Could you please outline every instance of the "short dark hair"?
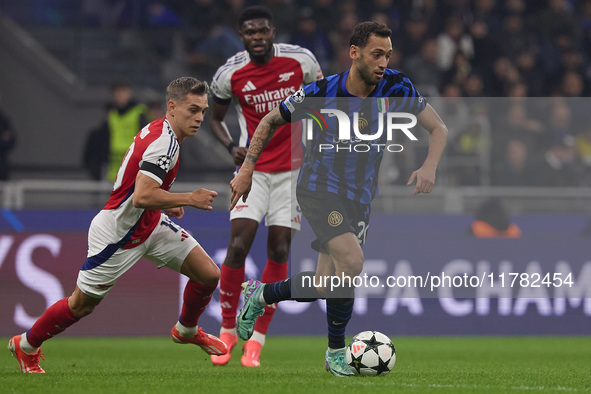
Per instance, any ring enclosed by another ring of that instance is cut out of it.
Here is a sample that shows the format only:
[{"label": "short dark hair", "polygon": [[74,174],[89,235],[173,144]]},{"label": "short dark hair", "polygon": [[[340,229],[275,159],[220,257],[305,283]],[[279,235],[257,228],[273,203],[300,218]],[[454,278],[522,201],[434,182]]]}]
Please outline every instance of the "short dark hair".
[{"label": "short dark hair", "polygon": [[167,102],[171,100],[175,101],[180,102],[185,99],[188,94],[201,95],[207,95],[209,92],[209,87],[206,81],[199,81],[198,79],[191,77],[180,77],[180,78],[173,80],[168,86],[166,90],[166,100]]},{"label": "short dark hair", "polygon": [[387,25],[376,22],[369,21],[365,22],[362,22],[356,25],[354,29],[350,38],[350,46],[354,45],[361,48],[365,47],[371,35],[375,35],[379,37],[391,37],[392,31]]},{"label": "short dark hair", "polygon": [[238,27],[241,28],[244,22],[255,19],[267,19],[272,25],[273,21],[273,17],[271,12],[268,8],[261,6],[252,6],[245,8],[238,18]]}]

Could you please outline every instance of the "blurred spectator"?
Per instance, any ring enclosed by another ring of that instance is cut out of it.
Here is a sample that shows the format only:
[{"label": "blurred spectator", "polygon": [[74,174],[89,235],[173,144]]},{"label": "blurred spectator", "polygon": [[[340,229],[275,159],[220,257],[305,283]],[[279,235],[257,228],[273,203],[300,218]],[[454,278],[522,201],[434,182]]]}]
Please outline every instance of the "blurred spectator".
[{"label": "blurred spectator", "polygon": [[525,15],[526,9],[526,5],[525,0],[504,0],[503,4],[502,9],[503,14],[507,15],[508,14],[514,14]]},{"label": "blurred spectator", "polygon": [[105,119],[96,127],[90,130],[87,136],[83,153],[83,163],[84,167],[88,172],[91,178],[98,181],[104,179],[105,167],[109,159],[109,137],[108,114],[107,112],[104,113]]},{"label": "blurred spectator", "polygon": [[10,175],[10,164],[8,158],[10,152],[14,147],[16,143],[16,135],[14,131],[10,121],[7,116],[0,112],[0,181],[5,181],[9,179]]},{"label": "blurred spectator", "polygon": [[463,92],[466,97],[484,97],[484,83],[481,76],[476,73],[470,73],[464,80],[462,84]]},{"label": "blurred spectator", "polygon": [[525,83],[518,81],[507,86],[504,95],[508,97],[519,98],[524,98],[529,96],[528,86]]},{"label": "blurred spectator", "polygon": [[585,0],[580,3],[579,11],[578,13],[581,19],[580,23],[582,31],[582,36],[581,40],[582,42],[582,52],[586,54],[591,54],[591,0]]},{"label": "blurred spectator", "polygon": [[471,59],[474,53],[474,48],[471,36],[464,31],[464,24],[460,18],[453,16],[446,19],[443,32],[440,33],[437,38],[438,46],[438,64],[441,69],[445,71],[449,70],[453,65],[454,57],[456,53],[460,52],[464,54],[468,60]]},{"label": "blurred spectator", "polygon": [[442,76],[437,64],[437,42],[433,39],[428,39],[423,42],[420,54],[414,55],[403,61],[403,69],[406,74],[411,77],[415,84],[424,95],[426,90],[422,86],[428,85],[433,87],[435,90],[439,88],[442,82]]},{"label": "blurred spectator", "polygon": [[541,139],[542,134],[544,130],[543,123],[537,117],[532,115],[528,103],[525,99],[515,97],[508,100],[503,100],[502,104],[504,107],[499,114],[502,119],[496,133],[496,140],[502,144],[510,139],[517,138],[525,141],[528,146],[536,147]]},{"label": "blurred spectator", "polygon": [[292,38],[291,43],[308,49],[314,54],[322,69],[328,69],[334,55],[332,47],[327,35],[322,31],[318,29],[317,23],[311,8],[306,7],[299,11],[298,16],[296,31]]},{"label": "blurred spectator", "polygon": [[390,23],[390,21],[388,17],[385,13],[379,12],[374,12],[376,13],[372,13],[368,20],[384,24],[388,26]]},{"label": "blurred spectator", "polygon": [[[487,29],[492,36],[497,36],[501,29],[502,23],[502,19],[497,2],[496,0],[473,0],[473,14],[474,24],[481,23],[487,27]],[[477,47],[475,43],[475,48]]]},{"label": "blurred spectator", "polygon": [[574,71],[569,71],[562,75],[561,84],[560,95],[567,97],[582,97],[585,88],[584,81],[583,77],[578,72]]},{"label": "blurred spectator", "polygon": [[444,85],[441,89],[441,97],[435,97],[430,100],[432,105],[436,110],[443,120],[444,119],[449,131],[448,138],[449,141],[453,141],[457,139],[459,135],[467,126],[471,120],[470,109],[462,95],[462,91],[459,85],[451,83]]},{"label": "blurred spectator", "polygon": [[[334,65],[330,68],[330,73],[338,73],[344,71],[350,62],[349,53],[349,40],[354,27],[359,22],[356,14],[352,12],[345,12],[339,22],[337,30],[332,32],[329,37],[333,48],[336,52]],[[393,49],[397,51],[397,48]],[[326,72],[327,76],[329,72]]]},{"label": "blurred spectator", "polygon": [[544,35],[551,38],[561,35],[565,35],[576,41],[580,38],[580,24],[578,23],[571,7],[571,3],[567,0],[548,0],[546,8],[539,14],[538,23],[538,31]]},{"label": "blurred spectator", "polygon": [[499,198],[495,197],[491,197],[484,202],[478,209],[475,215],[475,218],[470,228],[470,232],[477,238],[520,238],[522,234],[521,230],[516,224],[512,222],[504,206]]},{"label": "blurred spectator", "polygon": [[160,119],[164,117],[166,113],[166,104],[161,101],[157,100],[152,100],[147,103],[147,105],[149,109],[153,119]]},{"label": "blurred spectator", "polygon": [[[260,5],[268,8],[272,13],[274,20],[274,25],[276,29],[276,36],[275,38],[276,42],[288,42],[295,29],[296,25],[298,10],[292,1],[288,0],[264,0]],[[243,49],[242,42],[239,49],[239,50]],[[238,51],[233,51],[232,54],[236,52]]]},{"label": "blurred spectator", "polygon": [[238,20],[239,16],[247,5],[247,0],[223,0],[223,6],[224,24],[229,27],[232,28],[238,25]]},{"label": "blurred spectator", "polygon": [[578,73],[584,75],[586,69],[583,54],[582,52],[573,48],[569,48],[562,53],[561,60],[561,67],[562,69],[561,74],[573,71]]},{"label": "blurred spectator", "polygon": [[223,23],[225,14],[219,3],[209,0],[186,0],[179,9],[183,18],[182,30],[185,38],[186,51],[188,56],[188,61],[196,73],[212,73],[217,65],[243,48],[242,42],[234,28]]},{"label": "blurred spectator", "polygon": [[587,125],[583,132],[579,133],[576,137],[576,146],[577,152],[579,156],[584,167],[584,175],[583,182],[585,186],[591,186],[591,125]]},{"label": "blurred spectator", "polygon": [[452,83],[461,86],[463,85],[465,81],[472,71],[472,66],[467,56],[463,52],[459,51],[454,54],[452,65],[447,71],[442,74],[442,79],[444,84],[448,84]]},{"label": "blurred spectator", "polygon": [[537,40],[535,34],[525,24],[524,17],[519,14],[508,14],[503,19],[503,25],[499,40],[502,44],[503,54],[512,59],[514,59],[518,54],[527,50],[535,50],[537,47]]},{"label": "blurred spectator", "polygon": [[116,81],[111,85],[112,101],[107,105],[108,115],[109,145],[109,161],[107,175],[107,179],[111,181],[115,180],[119,168],[125,155],[135,136],[141,128],[153,120],[152,115],[146,105],[137,102],[133,97],[133,93],[130,85],[122,81]]},{"label": "blurred spectator", "polygon": [[406,59],[418,54],[423,43],[428,36],[429,28],[427,21],[421,15],[415,14],[410,14],[405,20],[403,26],[403,35],[394,38],[393,46],[398,49],[404,59]]},{"label": "blurred spectator", "polygon": [[530,164],[530,152],[528,146],[521,139],[515,138],[510,138],[503,147],[502,153],[499,154],[498,159],[493,162],[493,171],[492,184],[496,186],[516,186],[521,187],[531,185],[533,181],[532,179],[534,170]]},{"label": "blurred spectator", "polygon": [[567,137],[575,134],[575,131],[572,126],[572,117],[571,110],[563,99],[558,98],[553,100],[548,119],[544,122],[545,128],[542,138],[542,145],[546,146],[555,141],[560,141]]},{"label": "blurred spectator", "polygon": [[576,142],[577,150],[583,162],[587,167],[591,167],[591,125],[588,125],[586,129],[582,132],[578,134],[576,138]]},{"label": "blurred spectator", "polygon": [[313,12],[314,17],[318,25],[318,29],[327,35],[331,32],[336,29],[339,23],[341,14],[334,11],[337,7],[337,0],[313,0],[311,5]]},{"label": "blurred spectator", "polygon": [[363,19],[377,21],[374,16],[379,14],[384,16],[389,21],[385,23],[393,30],[394,36],[401,28],[403,18],[401,10],[398,4],[393,0],[372,0],[371,2],[367,2],[361,10],[363,13]]},{"label": "blurred spectator", "polygon": [[146,21],[142,23],[149,25],[150,26],[179,26],[181,23],[181,18],[166,5],[164,0],[158,1],[150,1],[146,6]]},{"label": "blurred spectator", "polygon": [[542,186],[571,187],[578,186],[582,183],[584,169],[578,157],[575,140],[573,136],[567,136],[559,140],[553,141],[541,156],[534,163],[535,172],[533,178],[533,186]]},{"label": "blurred spectator", "polygon": [[482,20],[477,20],[470,26],[470,33],[472,37],[474,45],[474,55],[471,60],[471,63],[478,72],[483,73],[489,70],[495,59],[500,56],[500,46],[490,33],[490,29],[488,24]]},{"label": "blurred spectator", "polygon": [[527,90],[526,95],[530,97],[540,97],[547,93],[546,85],[543,71],[542,71],[537,58],[533,51],[528,50],[518,54],[516,60],[516,67],[521,79],[526,86]]},{"label": "blurred spectator", "polygon": [[118,27],[117,28],[134,26],[134,24],[139,25],[140,21],[141,10],[137,6],[132,0],[83,0],[81,4],[81,12],[83,19],[84,26],[94,26],[108,28]]},{"label": "blurred spectator", "polygon": [[561,80],[560,90],[558,95],[564,97],[566,105],[570,108],[573,126],[576,130],[582,130],[588,124],[589,114],[589,100],[581,98],[586,96],[585,89],[585,82],[582,75],[574,71],[569,71],[564,74]]},{"label": "blurred spectator", "polygon": [[520,76],[516,67],[507,56],[501,56],[495,60],[490,71],[485,78],[485,89],[487,96],[496,97],[501,97],[505,96],[508,88],[514,84],[520,82]]}]

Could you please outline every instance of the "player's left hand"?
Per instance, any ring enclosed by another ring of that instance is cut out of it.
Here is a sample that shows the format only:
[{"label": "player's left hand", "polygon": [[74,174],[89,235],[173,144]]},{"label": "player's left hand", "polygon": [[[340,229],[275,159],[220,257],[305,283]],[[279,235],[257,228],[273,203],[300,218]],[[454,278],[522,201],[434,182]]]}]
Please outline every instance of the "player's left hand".
[{"label": "player's left hand", "polygon": [[417,170],[412,173],[407,183],[410,186],[416,179],[416,184],[413,193],[414,196],[420,193],[430,193],[434,187],[436,167],[425,167],[423,166]]},{"label": "player's left hand", "polygon": [[173,208],[165,209],[164,211],[165,215],[166,215],[173,218],[180,219],[184,216],[184,208],[182,207],[176,207],[178,208]]}]

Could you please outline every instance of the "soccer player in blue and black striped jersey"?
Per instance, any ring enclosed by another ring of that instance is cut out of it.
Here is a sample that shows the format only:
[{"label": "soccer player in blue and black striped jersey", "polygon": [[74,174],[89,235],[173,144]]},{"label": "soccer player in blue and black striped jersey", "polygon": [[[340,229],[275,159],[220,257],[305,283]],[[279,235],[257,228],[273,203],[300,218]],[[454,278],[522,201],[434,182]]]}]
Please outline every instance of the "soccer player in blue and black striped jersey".
[{"label": "soccer player in blue and black striped jersey", "polygon": [[[325,358],[326,369],[337,376],[349,376],[353,374],[345,360],[345,329],[353,310],[354,290],[350,283],[329,289],[325,278],[332,276],[353,278],[362,272],[364,260],[362,248],[368,229],[371,202],[377,193],[377,175],[384,151],[389,149],[388,133],[376,133],[376,125],[385,127],[384,116],[396,113],[415,120],[430,133],[428,154],[422,166],[411,174],[407,185],[415,183],[414,194],[430,193],[434,185],[437,167],[445,146],[448,132],[446,126],[434,110],[420,95],[406,76],[387,67],[392,50],[391,31],[387,26],[374,22],[362,22],[355,27],[350,40],[351,68],[347,71],[307,85],[286,99],[262,119],[252,138],[246,158],[239,172],[231,182],[231,210],[242,197],[245,202],[251,186],[254,166],[261,152],[272,137],[276,128],[284,124],[304,118],[303,113],[309,110],[322,117],[322,131],[309,133],[310,139],[298,180],[297,193],[298,202],[317,238],[311,245],[319,254],[316,272],[300,272],[285,281],[265,284],[252,280],[244,283],[245,305],[238,318],[237,325],[238,335],[247,340],[252,334],[256,318],[263,313],[265,305],[285,300],[310,301],[327,298],[328,348]],[[307,105],[320,97],[325,109],[317,113]],[[343,135],[352,135],[349,118],[353,119],[355,138],[343,139]],[[408,138],[416,137],[402,128]],[[344,131],[341,123],[348,126]],[[371,135],[378,136],[376,142]]]}]

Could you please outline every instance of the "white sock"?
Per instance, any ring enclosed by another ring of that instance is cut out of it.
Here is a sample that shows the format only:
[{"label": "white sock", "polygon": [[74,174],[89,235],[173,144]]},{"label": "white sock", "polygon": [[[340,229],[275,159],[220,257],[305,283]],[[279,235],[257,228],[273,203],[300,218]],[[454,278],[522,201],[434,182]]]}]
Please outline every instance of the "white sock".
[{"label": "white sock", "polygon": [[236,336],[237,334],[236,328],[226,328],[222,327],[220,330],[220,335],[225,332],[229,332],[231,335]]},{"label": "white sock", "polygon": [[262,345],[260,346],[264,346],[265,342],[266,335],[261,333],[257,331],[254,331],[250,339],[256,341]]},{"label": "white sock", "polygon": [[268,305],[264,298],[263,293],[264,292],[261,292],[259,298],[258,303],[259,301],[260,305],[264,305],[264,306]]},{"label": "white sock", "polygon": [[344,350],[346,348],[333,349],[329,347],[328,350],[330,353],[334,353],[338,351]]},{"label": "white sock", "polygon": [[22,333],[19,345],[21,349],[22,350],[27,354],[31,354],[37,351],[39,349],[30,345],[26,337],[26,333]]},{"label": "white sock", "polygon": [[180,335],[185,338],[191,338],[196,335],[197,330],[197,326],[193,327],[187,327],[183,325],[179,322],[176,323],[176,328]]}]

